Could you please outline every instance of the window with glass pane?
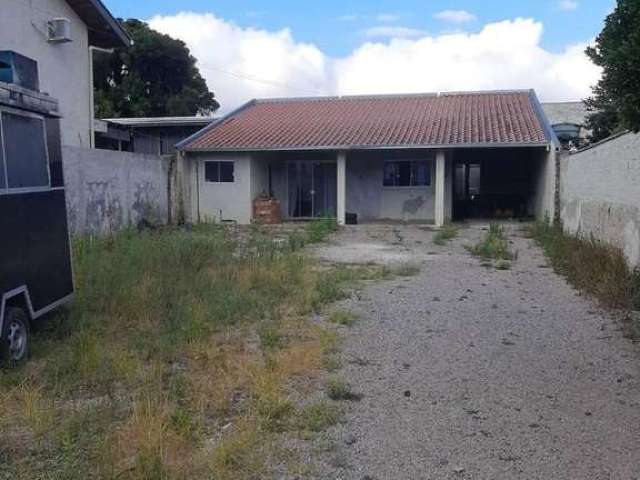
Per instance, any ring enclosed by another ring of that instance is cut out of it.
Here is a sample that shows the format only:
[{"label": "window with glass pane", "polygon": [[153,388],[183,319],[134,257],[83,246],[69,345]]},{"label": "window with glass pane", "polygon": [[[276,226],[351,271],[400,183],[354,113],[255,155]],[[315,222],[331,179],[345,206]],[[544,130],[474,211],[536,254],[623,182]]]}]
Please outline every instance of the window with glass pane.
[{"label": "window with glass pane", "polygon": [[425,161],[402,160],[398,161],[385,161],[384,165],[383,186],[399,187],[420,186],[429,186],[431,182],[431,178],[430,161]]},{"label": "window with glass pane", "polygon": [[429,186],[431,182],[430,181],[430,165],[428,161],[411,161],[411,186]]},{"label": "window with glass pane", "polygon": [[205,161],[205,181],[211,183],[230,183],[234,182],[234,162],[226,161]]},{"label": "window with glass pane", "polygon": [[234,162],[219,162],[220,166],[220,173],[219,177],[221,182],[225,182],[229,183],[234,182]]},{"label": "window with glass pane", "polygon": [[49,187],[49,174],[44,133],[44,123],[43,119],[3,112],[1,117],[2,123],[8,188],[13,189],[45,187]]},{"label": "window with glass pane", "polygon": [[205,167],[205,182],[219,182],[219,162],[206,161],[204,165]]}]

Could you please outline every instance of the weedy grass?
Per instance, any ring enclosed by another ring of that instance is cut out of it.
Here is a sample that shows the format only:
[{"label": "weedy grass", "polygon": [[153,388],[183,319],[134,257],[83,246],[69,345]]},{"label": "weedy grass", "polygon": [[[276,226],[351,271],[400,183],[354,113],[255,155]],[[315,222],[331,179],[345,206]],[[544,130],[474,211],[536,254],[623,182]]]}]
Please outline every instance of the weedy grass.
[{"label": "weedy grass", "polygon": [[[311,378],[321,370],[324,359],[336,353],[340,337],[307,321],[307,313],[345,296],[350,284],[361,279],[380,278],[383,272],[373,269],[318,269],[299,249],[310,241],[319,241],[336,228],[333,221],[323,219],[309,225],[306,237],[277,241],[259,228],[251,229],[246,243],[235,240],[231,229],[216,225],[199,225],[189,231],[169,228],[151,232],[125,232],[104,238],[84,237],[72,241],[76,292],[74,304],[34,334],[31,360],[15,370],[0,370],[0,461],[10,478],[64,478],[179,479],[186,478],[247,479],[268,476],[273,434],[299,427],[299,416],[289,396],[295,378]],[[320,407],[302,414],[310,431],[331,423],[331,415]]]},{"label": "weedy grass", "polygon": [[350,311],[342,310],[335,310],[329,314],[328,320],[332,323],[344,326],[351,326],[358,320],[358,315]]},{"label": "weedy grass", "polygon": [[580,290],[590,293],[606,306],[627,309],[640,309],[640,271],[631,271],[621,250],[591,237],[573,236],[565,234],[560,225],[553,225],[547,220],[533,225],[529,231],[530,235],[541,245],[556,271],[566,276],[569,281]]},{"label": "weedy grass", "polygon": [[362,398],[361,394],[355,393],[352,390],[350,385],[344,381],[336,377],[330,377],[326,383],[326,389],[327,395],[331,400],[338,401],[358,401]]},{"label": "weedy grass", "polygon": [[404,263],[391,269],[391,274],[402,277],[407,277],[414,276],[420,273],[420,268],[418,265],[411,263]]},{"label": "weedy grass", "polygon": [[319,432],[337,424],[340,420],[342,413],[340,408],[325,401],[321,401],[306,406],[299,414],[298,421],[299,429],[314,432]]},{"label": "weedy grass", "polygon": [[323,241],[330,234],[334,232],[338,229],[338,226],[335,218],[327,217],[322,217],[310,221],[307,226],[307,241],[311,243],[315,243]]},{"label": "weedy grass", "polygon": [[486,260],[490,259],[495,260],[514,260],[514,255],[509,248],[509,244],[504,235],[504,227],[497,223],[491,223],[488,230],[483,236],[481,240],[475,245],[468,247],[469,251],[474,255]]},{"label": "weedy grass", "polygon": [[457,237],[459,232],[458,228],[450,224],[445,224],[436,234],[433,240],[434,244],[441,246],[447,245],[449,241]]}]

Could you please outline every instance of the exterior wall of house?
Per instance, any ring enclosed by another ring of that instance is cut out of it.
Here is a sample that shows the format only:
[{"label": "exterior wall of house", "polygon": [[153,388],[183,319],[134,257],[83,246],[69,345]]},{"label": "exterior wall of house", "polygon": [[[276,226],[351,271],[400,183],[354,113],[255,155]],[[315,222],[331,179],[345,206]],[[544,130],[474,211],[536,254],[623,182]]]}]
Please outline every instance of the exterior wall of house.
[{"label": "exterior wall of house", "polygon": [[[90,92],[88,31],[84,23],[70,7],[65,0],[42,0],[18,1],[3,2],[0,17],[0,48],[4,50],[13,50],[38,62],[40,90],[48,93],[60,101],[62,144],[89,147],[91,114],[90,109]],[[72,42],[54,44],[47,41],[47,20],[61,17],[70,19]]]},{"label": "exterior wall of house", "polygon": [[543,220],[546,218],[552,220],[555,215],[556,170],[556,159],[557,153],[553,148],[548,152],[542,152],[538,154],[538,159],[535,163],[534,174],[533,178],[535,183],[534,192],[532,199],[532,210],[537,220]]},{"label": "exterior wall of house", "polygon": [[[253,189],[256,183],[252,181],[252,159],[250,155],[244,155],[203,153],[192,157],[196,168],[192,168],[191,177],[196,186],[190,194],[195,198],[195,216],[194,221],[232,221],[242,224],[250,224],[252,216]],[[234,161],[234,181],[227,183],[211,183],[205,181],[205,161]]]},{"label": "exterior wall of house", "polygon": [[[312,153],[288,153],[277,154],[241,155],[207,153],[188,155],[183,167],[185,180],[195,186],[186,196],[191,207],[191,214],[187,214],[187,218],[197,222],[198,212],[200,220],[230,220],[243,224],[251,222],[253,200],[263,193],[269,193],[269,167],[271,167],[271,190],[275,198],[280,201],[282,217],[287,219],[289,210],[288,199],[287,161],[292,160],[314,160],[329,161],[337,159],[334,152]],[[346,212],[357,214],[359,221],[392,220],[399,221],[434,222],[435,154],[432,155],[431,185],[426,187],[383,187],[383,165],[385,152],[358,152],[348,154],[346,164]],[[235,181],[231,183],[208,183],[204,181],[204,164],[205,160],[233,160],[235,164]],[[446,164],[445,179],[445,218],[450,221],[452,213],[453,174],[451,161],[448,157]],[[402,152],[395,155],[391,158],[425,158],[423,154]]]},{"label": "exterior wall of house", "polygon": [[[427,154],[423,152],[359,152],[347,154],[346,209],[347,213],[357,213],[359,221],[392,220],[396,221],[433,222],[435,217],[435,151]],[[383,167],[385,158],[390,159],[422,159],[427,158],[431,160],[431,185],[422,187],[383,187]],[[445,220],[450,220],[452,211],[452,164],[448,157],[445,166]]]},{"label": "exterior wall of house", "polygon": [[594,237],[622,248],[631,266],[640,267],[640,134],[627,133],[571,155],[560,157],[560,188],[561,218],[566,232]]},{"label": "exterior wall of house", "polygon": [[78,147],[65,146],[62,151],[70,232],[77,234],[104,234],[113,232],[126,227],[136,227],[142,219],[154,224],[165,224],[168,218],[168,175],[169,157],[90,149]]}]

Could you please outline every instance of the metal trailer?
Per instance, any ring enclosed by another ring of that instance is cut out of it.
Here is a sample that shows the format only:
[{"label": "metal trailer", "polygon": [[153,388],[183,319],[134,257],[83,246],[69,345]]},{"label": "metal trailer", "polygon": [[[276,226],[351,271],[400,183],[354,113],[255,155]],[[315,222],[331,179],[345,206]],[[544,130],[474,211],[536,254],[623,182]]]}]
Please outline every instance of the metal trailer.
[{"label": "metal trailer", "polygon": [[[61,151],[58,102],[47,95],[37,91],[37,63],[12,52],[0,52],[0,84],[0,357],[11,362],[21,362],[28,354],[30,327],[36,320],[72,299],[73,293],[73,281]],[[15,69],[13,59],[17,59],[21,69]]]}]

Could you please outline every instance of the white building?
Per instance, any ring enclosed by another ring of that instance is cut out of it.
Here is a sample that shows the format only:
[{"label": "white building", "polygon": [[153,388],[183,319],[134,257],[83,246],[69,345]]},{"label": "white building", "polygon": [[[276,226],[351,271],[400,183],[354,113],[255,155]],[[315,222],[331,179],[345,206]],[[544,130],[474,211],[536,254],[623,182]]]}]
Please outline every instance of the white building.
[{"label": "white building", "polygon": [[62,143],[67,145],[91,147],[93,113],[92,98],[91,47],[112,48],[129,45],[130,39],[119,23],[99,0],[1,0],[0,21],[0,50],[11,50],[37,61],[40,81],[40,90],[58,99],[60,107]]}]

